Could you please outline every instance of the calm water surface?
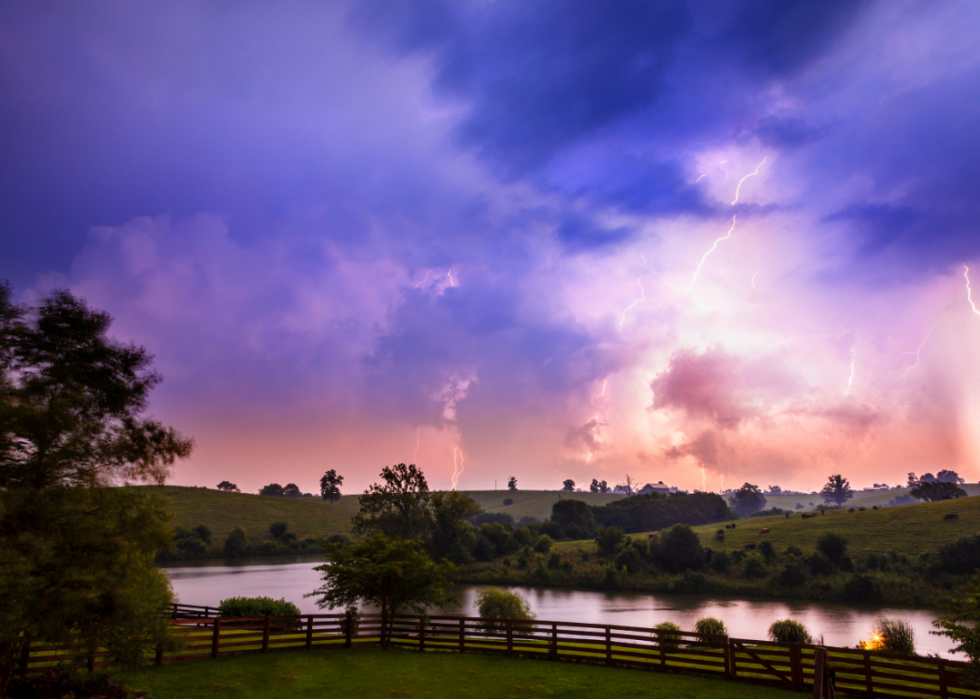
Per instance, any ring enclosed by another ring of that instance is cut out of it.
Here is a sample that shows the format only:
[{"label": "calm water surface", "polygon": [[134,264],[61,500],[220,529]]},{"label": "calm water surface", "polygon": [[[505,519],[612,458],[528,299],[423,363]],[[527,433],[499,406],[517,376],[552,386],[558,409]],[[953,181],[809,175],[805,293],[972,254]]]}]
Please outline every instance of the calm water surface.
[{"label": "calm water surface", "polygon": [[[948,639],[929,634],[935,614],[931,611],[880,607],[854,607],[830,603],[741,600],[695,595],[678,595],[619,592],[615,593],[512,587],[528,600],[537,618],[543,620],[649,627],[666,620],[676,623],[684,630],[691,630],[698,619],[709,615],[723,620],[733,637],[764,639],[771,621],[791,617],[801,622],[816,636],[823,635],[825,644],[836,646],[853,646],[862,638],[867,638],[877,616],[898,617],[910,622],[915,630],[918,653],[954,658]],[[286,599],[297,605],[303,613],[322,613],[312,598],[303,598],[320,585],[319,574],[312,569],[322,559],[311,557],[256,559],[233,562],[201,562],[164,569],[181,603],[216,606],[222,599],[234,596],[267,596]],[[461,585],[454,589],[460,605],[446,613],[476,615],[474,599],[478,586]]]}]

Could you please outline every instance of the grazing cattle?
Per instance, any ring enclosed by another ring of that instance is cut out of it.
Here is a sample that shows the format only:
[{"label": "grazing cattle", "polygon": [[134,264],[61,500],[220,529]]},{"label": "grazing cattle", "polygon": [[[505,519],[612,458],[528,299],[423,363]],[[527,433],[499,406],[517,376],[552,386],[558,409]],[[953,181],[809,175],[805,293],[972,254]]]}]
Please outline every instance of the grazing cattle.
[{"label": "grazing cattle", "polygon": [[802,513],[802,516],[801,514],[802,519],[808,519],[816,516],[816,514],[812,514]]},{"label": "grazing cattle", "polygon": [[760,535],[765,534],[769,534],[771,530],[770,528],[764,528],[759,531]]},{"label": "grazing cattle", "polygon": [[945,515],[944,519],[947,520],[954,520],[958,519],[958,514],[954,513],[950,513]]}]

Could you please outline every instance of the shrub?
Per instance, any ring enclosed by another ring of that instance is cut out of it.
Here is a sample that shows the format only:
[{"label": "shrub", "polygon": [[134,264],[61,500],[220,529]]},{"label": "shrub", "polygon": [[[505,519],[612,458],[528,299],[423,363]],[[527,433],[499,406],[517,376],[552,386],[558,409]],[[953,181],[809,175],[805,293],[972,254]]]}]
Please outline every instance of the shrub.
[{"label": "shrub", "polygon": [[786,619],[774,622],[769,628],[768,633],[770,640],[782,643],[798,643],[809,644],[813,643],[813,638],[804,625],[792,619]]},{"label": "shrub", "polygon": [[347,543],[350,538],[345,535],[341,534],[335,534],[328,537],[327,541],[330,543]]},{"label": "shrub", "polygon": [[731,563],[731,557],[726,552],[722,551],[714,554],[710,563],[711,569],[717,573],[723,574],[727,571]]},{"label": "shrub", "polygon": [[515,501],[511,498],[505,498],[503,501],[503,505],[506,506],[512,505]]},{"label": "shrub", "polygon": [[823,535],[818,539],[816,547],[818,551],[835,564],[839,563],[845,554],[847,543],[846,537],[837,533],[830,532]]},{"label": "shrub", "polygon": [[964,574],[971,573],[980,567],[980,535],[969,537],[965,537],[942,547],[939,552],[941,568],[944,572],[954,574]]},{"label": "shrub", "polygon": [[877,643],[882,650],[909,655],[915,655],[915,644],[914,631],[909,623],[900,619],[880,618],[876,621],[875,634]]},{"label": "shrub", "polygon": [[819,552],[814,552],[807,560],[810,571],[813,575],[826,575],[832,573],[834,569],[832,562],[826,556]]},{"label": "shrub", "polygon": [[540,533],[546,534],[556,541],[565,538],[564,530],[556,523],[548,520],[543,522],[542,522],[539,528]]},{"label": "shrub", "polygon": [[272,538],[278,540],[282,540],[288,532],[288,524],[285,522],[275,522],[269,525],[269,533]]},{"label": "shrub", "polygon": [[844,584],[843,595],[843,600],[854,603],[871,603],[881,601],[882,595],[880,587],[875,579],[867,575],[854,575]]},{"label": "shrub", "polygon": [[221,601],[219,607],[220,615],[225,618],[271,616],[284,616],[299,615],[300,611],[293,603],[287,602],[284,598],[277,600],[270,597],[232,597]]},{"label": "shrub", "polygon": [[552,569],[556,569],[560,567],[562,563],[562,557],[557,551],[551,554],[548,560],[548,568]]},{"label": "shrub", "polygon": [[782,571],[780,572],[778,580],[779,584],[788,587],[801,587],[806,583],[807,577],[807,570],[804,562],[798,558],[793,558],[786,562]]},{"label": "shrub", "polygon": [[506,626],[503,620],[509,619],[520,620],[532,620],[536,617],[531,610],[529,604],[520,594],[492,588],[481,588],[476,595],[476,601],[483,628],[492,632],[498,632]]},{"label": "shrub", "polygon": [[767,564],[771,564],[776,558],[776,552],[771,542],[766,540],[759,545],[758,549],[764,558]]},{"label": "shrub", "polygon": [[679,626],[669,621],[666,621],[654,626],[654,629],[659,632],[657,635],[663,648],[670,650],[677,649],[680,645],[680,635],[681,630]]},{"label": "shrub", "polygon": [[745,557],[742,567],[742,577],[746,579],[758,579],[766,576],[768,571],[764,558],[758,552],[754,552]]},{"label": "shrub", "polygon": [[693,594],[706,592],[710,592],[711,586],[707,578],[702,572],[688,570],[680,577],[673,582],[671,586],[672,592],[683,594]]},{"label": "shrub", "polygon": [[643,567],[643,561],[639,551],[634,546],[626,546],[616,557],[614,562],[617,568],[621,569],[625,568],[629,574],[638,572]]},{"label": "shrub", "polygon": [[248,547],[248,543],[247,536],[244,529],[240,527],[236,527],[228,536],[224,544],[224,551],[227,556],[232,557],[244,555],[247,551]]},{"label": "shrub", "polygon": [[668,570],[674,572],[682,572],[686,570],[699,570],[704,566],[705,554],[699,538],[687,524],[676,524],[661,535],[659,543],[659,557],[662,565]]},{"label": "shrub", "polygon": [[519,528],[514,531],[512,535],[514,539],[520,546],[527,547],[531,545],[533,541],[531,534],[527,528]]},{"label": "shrub", "polygon": [[706,617],[698,620],[695,624],[694,629],[696,633],[707,635],[711,635],[728,636],[728,630],[723,622],[715,618],[710,617]]},{"label": "shrub", "polygon": [[534,550],[535,552],[544,554],[549,552],[554,542],[548,535],[542,534],[537,540],[534,545]]},{"label": "shrub", "polygon": [[595,540],[598,548],[602,555],[607,556],[611,556],[615,554],[625,537],[624,531],[618,527],[604,527],[599,530]]}]

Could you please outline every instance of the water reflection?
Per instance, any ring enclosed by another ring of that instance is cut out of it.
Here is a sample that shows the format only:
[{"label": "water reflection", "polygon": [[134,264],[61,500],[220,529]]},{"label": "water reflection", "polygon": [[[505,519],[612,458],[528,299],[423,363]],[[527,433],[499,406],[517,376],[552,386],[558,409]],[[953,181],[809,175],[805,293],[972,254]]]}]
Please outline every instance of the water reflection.
[{"label": "water reflection", "polygon": [[[700,617],[712,616],[723,620],[733,637],[765,638],[770,624],[777,619],[791,617],[801,622],[816,636],[823,635],[825,644],[837,646],[854,646],[860,638],[867,638],[877,616],[899,617],[911,623],[915,631],[918,653],[953,657],[948,639],[929,634],[935,614],[929,611],[866,606],[858,608],[832,603],[724,599],[710,596],[596,592],[510,587],[524,596],[539,619],[617,625],[650,627],[663,621],[671,621],[689,631]],[[242,560],[231,563],[202,562],[165,569],[181,602],[188,604],[215,605],[222,599],[234,596],[268,596],[292,601],[305,613],[320,613],[313,599],[302,597],[320,585],[319,574],[312,569],[323,559],[318,556],[294,557],[288,564],[280,558]],[[454,588],[459,605],[447,613],[475,615],[475,586],[461,585]]]}]

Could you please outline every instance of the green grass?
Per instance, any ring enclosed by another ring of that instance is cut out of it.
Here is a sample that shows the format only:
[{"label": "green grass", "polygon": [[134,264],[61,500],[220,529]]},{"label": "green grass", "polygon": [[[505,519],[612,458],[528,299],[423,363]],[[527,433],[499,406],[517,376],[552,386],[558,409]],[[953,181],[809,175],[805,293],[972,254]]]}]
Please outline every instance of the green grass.
[{"label": "green grass", "polygon": [[[823,502],[822,496],[810,494],[808,495],[766,495],[766,508],[776,507],[796,512],[796,504],[802,504],[803,508],[798,512],[808,512],[817,509]],[[852,500],[848,501],[847,506],[864,506],[870,508],[874,506],[883,507],[892,500],[899,496],[908,494],[909,488],[903,488],[894,490],[871,492],[856,491]],[[971,496],[980,495],[980,485],[973,484],[960,486]],[[811,501],[814,505],[810,506]]]},{"label": "green grass", "polygon": [[[265,537],[272,522],[285,521],[300,539],[309,536],[324,537],[336,534],[350,534],[350,519],[358,512],[359,495],[347,495],[332,504],[319,498],[288,498],[224,492],[211,489],[176,486],[139,486],[138,489],[164,497],[173,516],[173,525],[192,528],[203,523],[211,528],[215,540],[221,543],[236,526],[242,526],[250,536]],[[542,520],[550,516],[552,505],[559,500],[557,491],[468,491],[469,495],[488,512],[502,512],[512,515],[515,521],[526,515]],[[574,493],[561,496],[584,501],[591,505],[603,505],[623,496],[594,493]],[[514,499],[514,504],[507,506],[502,505],[505,498]]]},{"label": "green grass", "polygon": [[713,697],[765,699],[790,696],[790,692],[747,684],[691,676],[493,656],[432,653],[368,647],[361,648],[275,653],[186,662],[117,675],[114,679],[137,689],[148,690],[150,699],[190,699],[228,696],[245,699],[289,697],[293,699],[318,698],[435,698],[465,696],[469,699],[516,696],[528,699],[535,697],[576,697],[616,696],[706,699]]}]

